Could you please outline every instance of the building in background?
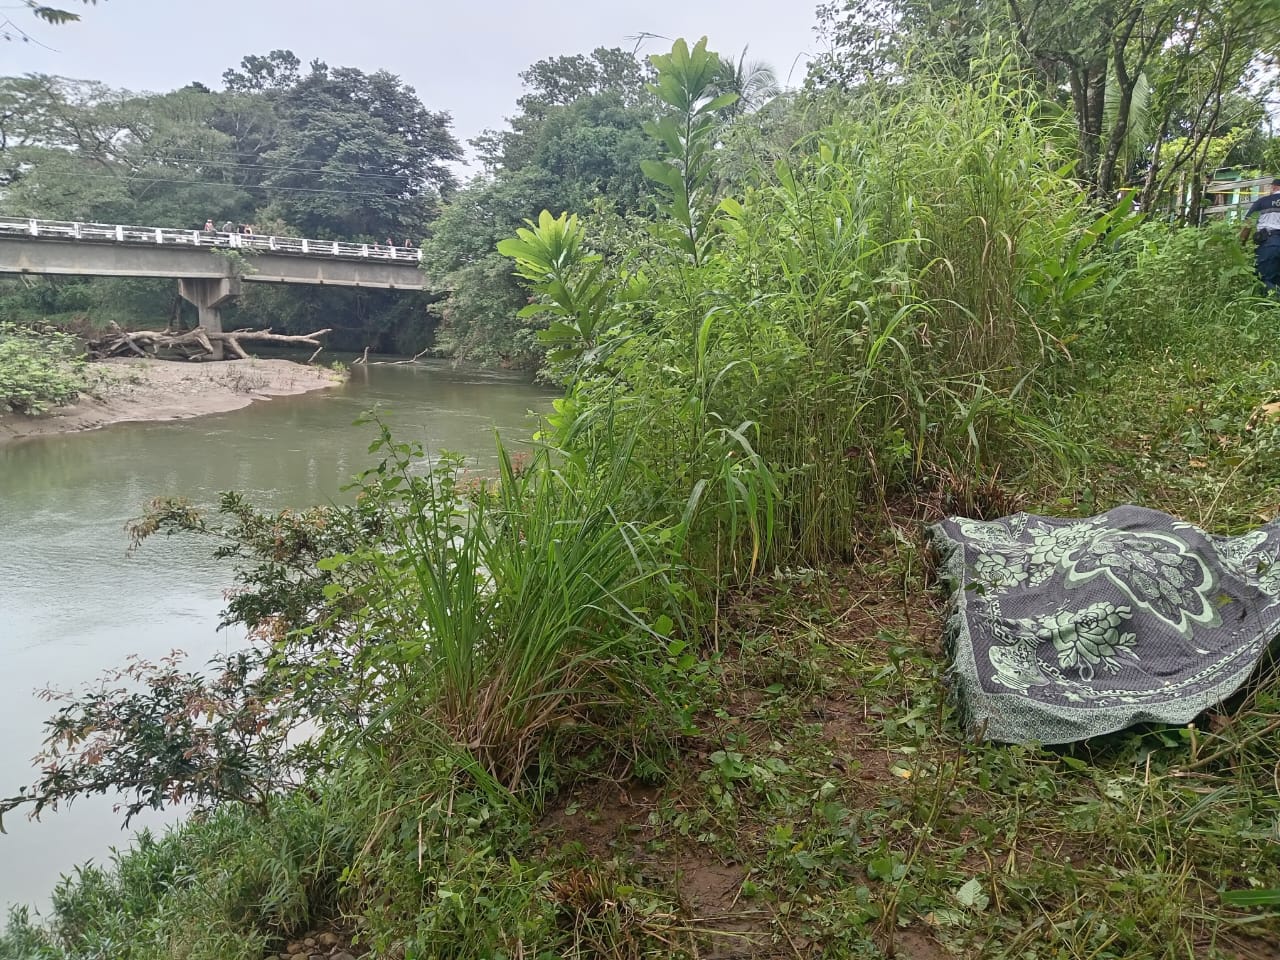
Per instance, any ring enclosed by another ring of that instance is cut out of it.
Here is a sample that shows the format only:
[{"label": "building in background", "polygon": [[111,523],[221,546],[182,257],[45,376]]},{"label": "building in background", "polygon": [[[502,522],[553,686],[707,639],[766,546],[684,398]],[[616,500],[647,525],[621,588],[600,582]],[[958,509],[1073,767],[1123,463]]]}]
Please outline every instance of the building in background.
[{"label": "building in background", "polygon": [[1218,216],[1233,220],[1243,217],[1252,203],[1270,190],[1273,175],[1264,175],[1259,168],[1224,167],[1216,169],[1204,187],[1204,204],[1201,208],[1201,221]]}]

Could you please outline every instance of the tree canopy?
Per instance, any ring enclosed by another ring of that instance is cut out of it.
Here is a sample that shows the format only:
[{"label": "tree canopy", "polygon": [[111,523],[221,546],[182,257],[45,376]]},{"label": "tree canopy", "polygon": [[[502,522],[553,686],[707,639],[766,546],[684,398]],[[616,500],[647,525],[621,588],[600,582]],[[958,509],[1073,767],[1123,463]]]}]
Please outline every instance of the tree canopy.
[{"label": "tree canopy", "polygon": [[641,160],[657,156],[658,146],[644,128],[653,115],[653,99],[646,86],[653,73],[649,65],[625,50],[598,48],[589,55],[559,56],[536,62],[519,74],[527,90],[516,102],[521,109],[504,131],[489,130],[472,142],[486,171],[457,192],[434,227],[427,251],[429,274],[452,293],[445,305],[443,336],[455,355],[469,359],[518,365],[536,364],[541,355],[530,323],[515,316],[528,296],[496,251],[496,243],[543,209],[586,213],[599,203],[618,216],[640,215],[650,207],[651,189],[640,168]]},{"label": "tree canopy", "polygon": [[[449,164],[462,157],[447,112],[428,109],[396,75],[311,62],[305,70],[293,52],[279,50],[247,57],[224,74],[225,89],[214,91],[196,83],[162,94],[135,94],[96,83],[42,75],[0,78],[0,175],[5,213],[59,219],[197,227],[207,220],[252,224],[290,235],[418,244],[455,180]],[[238,308],[244,321],[305,326],[319,312],[357,318],[347,346],[420,347],[430,335],[422,297],[413,298],[419,307],[405,316],[404,294],[292,290],[247,292]],[[173,298],[145,281],[134,289],[156,291],[139,312],[154,313]]]},{"label": "tree canopy", "polygon": [[[1172,173],[1203,168],[1212,141],[1240,123],[1257,123],[1258,118],[1228,108],[1232,93],[1246,91],[1255,102],[1266,95],[1259,67],[1269,62],[1280,39],[1280,3],[1272,0],[1022,0],[834,0],[818,7],[819,28],[828,49],[811,64],[809,87],[851,89],[869,83],[893,83],[913,71],[936,72],[963,78],[977,65],[1010,56],[1036,77],[1046,102],[1070,109],[1077,133],[1077,174],[1101,197],[1109,197],[1122,185],[1140,186],[1147,206],[1170,185]],[[1172,155],[1164,148],[1185,137]]]}]

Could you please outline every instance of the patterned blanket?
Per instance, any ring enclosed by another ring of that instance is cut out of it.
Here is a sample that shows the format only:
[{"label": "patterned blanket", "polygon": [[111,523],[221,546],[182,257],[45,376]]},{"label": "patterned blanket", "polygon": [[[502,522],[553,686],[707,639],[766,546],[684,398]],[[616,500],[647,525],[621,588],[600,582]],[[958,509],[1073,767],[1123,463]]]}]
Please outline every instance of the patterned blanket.
[{"label": "patterned blanket", "polygon": [[946,631],[953,660],[952,677],[969,728],[975,735],[1006,742],[1066,743],[1104,734],[1141,722],[1184,724],[1236,691],[1245,682],[1280,631],[1280,520],[1233,539],[1214,536],[1161,512],[1126,505],[1086,520],[1067,520],[1020,514],[989,523],[953,517],[929,529],[944,585],[950,592]]}]

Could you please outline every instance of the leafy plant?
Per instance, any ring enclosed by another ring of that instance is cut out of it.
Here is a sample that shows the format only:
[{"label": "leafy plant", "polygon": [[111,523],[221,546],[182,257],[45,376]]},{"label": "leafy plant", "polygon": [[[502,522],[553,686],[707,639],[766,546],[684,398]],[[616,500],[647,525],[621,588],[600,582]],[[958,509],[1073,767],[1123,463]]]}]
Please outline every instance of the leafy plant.
[{"label": "leafy plant", "polygon": [[496,245],[500,253],[515,260],[518,275],[531,283],[544,300],[524,307],[517,315],[524,317],[549,312],[554,318],[549,327],[538,332],[539,341],[557,347],[548,356],[554,363],[577,359],[595,350],[604,331],[605,310],[611,289],[601,257],[583,250],[583,231],[576,216],[564,214],[557,218],[543,210],[536,224],[527,220],[528,229],[518,228],[516,238],[504,239]]},{"label": "leafy plant", "polygon": [[51,406],[71,403],[85,386],[83,351],[71,335],[49,328],[30,327],[8,322],[0,322],[0,409],[27,414],[39,413]]},{"label": "leafy plant", "polygon": [[213,675],[182,672],[176,654],[155,665],[133,657],[128,665],[78,694],[46,690],[43,699],[64,704],[47,723],[43,752],[37,759],[41,773],[35,785],[0,801],[0,815],[29,805],[33,818],[84,795],[124,793],[125,826],[140,811],[185,803],[208,804],[235,801],[266,811],[272,795],[295,783],[286,756],[291,725],[280,716],[279,694],[271,690],[271,679],[264,676],[259,652],[252,650],[226,656],[218,662],[219,672]]},{"label": "leafy plant", "polygon": [[722,90],[725,62],[716,54],[707,50],[707,38],[703,37],[690,49],[685,39],[676,40],[670,53],[651,57],[657,80],[648,88],[672,112],[646,128],[666,149],[668,156],[662,161],[642,161],[644,174],[663,188],[658,210],[665,215],[672,229],[664,231],[675,247],[688,257],[694,267],[700,266],[706,257],[714,208],[713,154],[718,126],[716,113],[738,101],[738,92]]}]

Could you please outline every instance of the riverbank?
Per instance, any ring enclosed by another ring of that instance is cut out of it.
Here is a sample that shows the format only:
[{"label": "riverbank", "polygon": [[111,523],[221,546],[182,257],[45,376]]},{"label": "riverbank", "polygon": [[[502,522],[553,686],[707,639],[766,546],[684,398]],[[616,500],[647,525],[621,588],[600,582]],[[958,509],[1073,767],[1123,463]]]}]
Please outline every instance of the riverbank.
[{"label": "riverbank", "polygon": [[279,359],[232,360],[214,363],[183,363],[140,358],[117,358],[90,365],[90,388],[75,403],[35,415],[0,413],[0,443],[27,438],[91,430],[117,423],[183,419],[236,410],[262,399],[300,394],[341,385],[345,377],[332,369]]}]

